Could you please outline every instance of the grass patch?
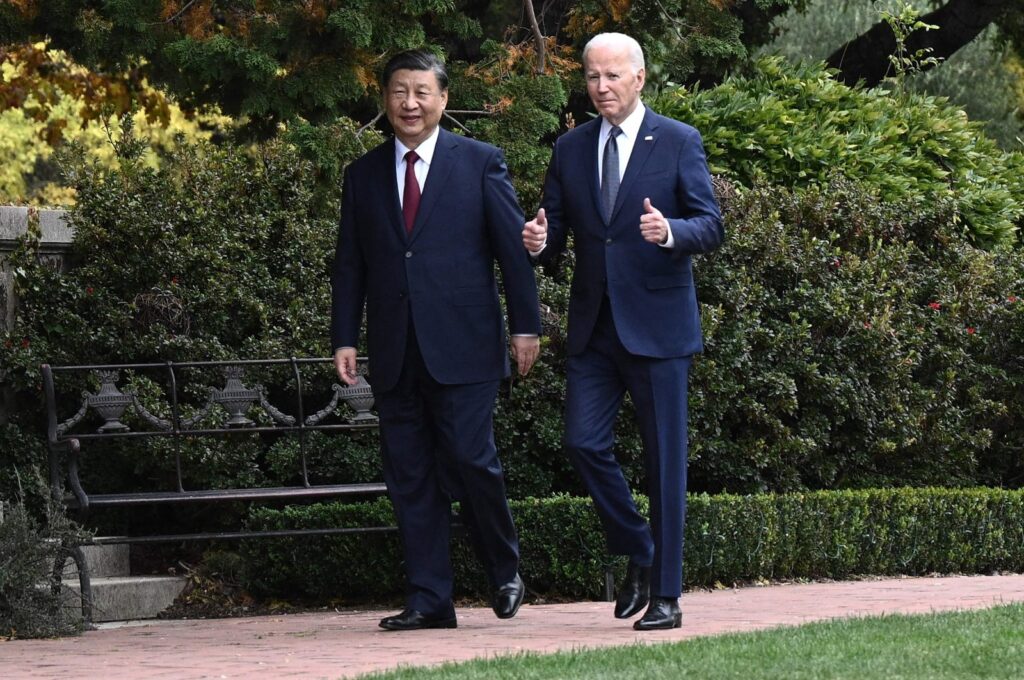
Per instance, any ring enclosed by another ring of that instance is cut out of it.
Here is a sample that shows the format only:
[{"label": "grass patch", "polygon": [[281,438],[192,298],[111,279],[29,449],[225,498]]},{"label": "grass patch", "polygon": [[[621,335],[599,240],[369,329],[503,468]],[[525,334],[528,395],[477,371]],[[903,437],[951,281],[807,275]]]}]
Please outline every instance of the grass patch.
[{"label": "grass patch", "polygon": [[1024,677],[1024,605],[1008,605],[985,610],[918,615],[894,615],[813,623],[798,627],[693,639],[677,643],[648,646],[641,645],[547,655],[528,654],[442,666],[433,669],[411,668],[368,676],[379,680],[498,679],[584,678],[588,680],[632,678],[769,679],[803,680],[842,679],[870,680],[1017,679]]}]

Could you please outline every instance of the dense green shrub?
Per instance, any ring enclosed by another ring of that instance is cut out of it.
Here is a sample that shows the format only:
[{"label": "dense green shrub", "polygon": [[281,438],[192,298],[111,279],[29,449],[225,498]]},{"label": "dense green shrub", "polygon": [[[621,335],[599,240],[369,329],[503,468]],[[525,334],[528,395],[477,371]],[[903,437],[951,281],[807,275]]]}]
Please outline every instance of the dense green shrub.
[{"label": "dense green shrub", "polygon": [[[1024,119],[1019,115],[1020,103],[1017,93],[1019,78],[1012,70],[1013,47],[1005,44],[996,26],[990,26],[982,34],[958,50],[938,67],[925,72],[908,75],[905,84],[911,89],[922,94],[949,98],[955,105],[962,107],[971,119],[983,124],[986,133],[1006,149],[1021,150],[1024,136]],[[812,2],[803,12],[789,12],[774,21],[775,38],[757,51],[763,54],[780,54],[792,61],[825,61],[836,47],[871,28],[879,20],[880,11],[886,7],[873,0],[855,0],[839,3]],[[926,0],[914,0],[908,4],[925,13],[932,5]]]},{"label": "dense green shrub", "polygon": [[[104,172],[84,158],[68,156],[65,167],[78,192],[78,204],[68,215],[76,233],[66,272],[56,272],[38,257],[38,243],[28,239],[11,257],[19,303],[17,320],[0,351],[6,384],[17,390],[19,407],[3,430],[5,439],[16,439],[31,431],[41,441],[45,432],[39,364],[124,363],[327,355],[330,290],[327,275],[335,244],[338,197],[318,194],[314,165],[302,159],[296,145],[276,140],[255,148],[182,143],[157,171],[140,162],[141,145],[128,133],[117,143],[120,165],[116,172]],[[196,487],[228,483],[258,484],[265,481],[256,463],[264,447],[248,442],[212,442],[188,447],[187,453],[203,464],[192,467]],[[104,466],[85,466],[102,483],[125,488],[125,478],[160,480],[172,471],[169,441],[149,441],[104,451]],[[163,376],[127,375],[122,378],[150,405],[161,402]],[[339,143],[334,149],[340,164],[363,153],[359,145]],[[33,464],[43,465],[42,446],[20,448],[17,455],[33,454]],[[80,390],[96,386],[83,384],[67,391],[74,404],[64,417],[76,411]],[[372,145],[380,136],[368,131],[361,141]],[[207,394],[187,395],[201,406]],[[374,441],[363,441],[364,449],[376,452]]]},{"label": "dense green shrub", "polygon": [[911,94],[903,101],[886,90],[851,88],[834,80],[821,64],[788,65],[779,57],[759,59],[750,75],[731,77],[714,89],[690,91],[682,88],[665,94],[652,104],[660,112],[691,124],[701,130],[712,170],[748,187],[759,181],[787,187],[822,186],[838,175],[859,181],[885,201],[897,203],[915,210],[951,198],[958,218],[963,219],[973,240],[984,247],[1013,244],[1024,215],[1024,154],[1004,152],[982,132],[982,124],[969,121],[963,111],[940,98]]},{"label": "dense green shrub", "polygon": [[44,523],[39,521],[19,497],[16,502],[4,503],[0,498],[0,638],[37,638],[72,634],[82,631],[82,621],[76,610],[79,604],[74,597],[69,598],[60,589],[60,580],[54,580],[53,570],[56,560],[64,556],[63,547],[75,544],[87,538],[86,534],[51,506],[46,507]]},{"label": "dense green shrub", "polygon": [[[712,162],[736,183],[718,182],[728,235],[722,249],[694,260],[708,349],[694,364],[691,387],[691,490],[751,492],[900,485],[1020,485],[1024,480],[1024,369],[1024,257],[1021,250],[979,248],[965,236],[964,217],[977,194],[932,177],[935,154],[1001,187],[1019,157],[999,152],[950,108],[913,99],[905,105],[879,92],[864,93],[836,84],[818,69],[788,70],[776,61],[764,61],[759,75],[733,79],[716,90],[662,100],[704,130]],[[328,270],[334,245],[337,198],[313,192],[315,170],[290,143],[277,141],[255,149],[184,145],[156,171],[137,166],[129,142],[122,142],[122,169],[106,177],[72,165],[81,198],[71,217],[76,228],[72,270],[60,275],[38,262],[30,241],[11,259],[22,304],[0,351],[20,407],[4,436],[9,441],[42,432],[38,363],[87,363],[317,355],[327,354]],[[496,435],[513,498],[583,492],[561,449],[565,326],[571,256],[561,271],[538,273],[546,328],[542,362],[497,403]],[[210,462],[195,483],[273,484],[293,473],[294,450],[263,440],[240,451],[216,444],[194,451],[197,460]],[[376,440],[368,437],[345,446],[319,445],[316,473],[342,481],[361,481],[376,474]],[[146,451],[132,450],[102,471],[118,484],[128,477],[160,480],[152,460],[169,461],[165,443]],[[643,489],[639,440],[628,402],[616,430],[627,477]],[[159,381],[126,375],[141,397],[159,401]],[[988,216],[1009,222],[1014,201],[999,199]],[[339,164],[361,153],[358,145],[338,142]],[[770,155],[773,139],[800,153]],[[847,149],[852,129],[864,139],[859,149]],[[1004,198],[1021,189],[1018,182],[995,193]]]},{"label": "dense green shrub", "polygon": [[[985,573],[1024,569],[1024,492],[987,489],[897,489],[738,496],[695,494],[689,496],[684,565],[686,587],[704,587],[762,579],[845,578],[854,575],[921,575],[931,573]],[[402,582],[397,535],[393,534],[250,541],[242,543],[248,588],[265,595],[341,598],[356,601],[400,597]],[[602,592],[605,568],[621,569],[623,564],[608,557],[598,519],[588,499],[564,496],[541,500],[529,499],[512,502],[522,548],[522,574],[531,591],[544,597],[597,598]],[[387,500],[358,505],[331,504],[256,511],[250,517],[251,527],[264,529],[372,525],[382,526],[394,521]],[[461,540],[452,555],[461,594],[482,597],[489,595],[477,563]]]},{"label": "dense green shrub", "polygon": [[761,186],[724,201],[728,233],[724,248],[699,260],[696,275],[701,296],[706,352],[695,364],[691,381],[691,478],[695,489],[745,491],[912,485],[1020,485],[1022,478],[1024,383],[1024,257],[1020,251],[987,252],[971,246],[958,234],[949,200],[923,210],[886,202],[845,181],[797,193]]},{"label": "dense green shrub", "polygon": [[[398,597],[403,591],[402,557],[397,532],[242,541],[245,586],[262,595],[287,595],[322,599],[341,597],[364,599]],[[585,498],[562,496],[552,498],[513,501],[512,507],[520,533],[522,574],[532,589],[565,597],[578,597],[594,593],[602,586],[605,566],[609,563],[598,518]],[[389,499],[383,498],[373,502],[358,504],[332,503],[290,507],[280,510],[261,508],[250,512],[249,528],[264,530],[337,527],[389,527],[395,523]],[[460,595],[488,597],[487,580],[462,531],[456,530],[453,542],[452,560]]]}]

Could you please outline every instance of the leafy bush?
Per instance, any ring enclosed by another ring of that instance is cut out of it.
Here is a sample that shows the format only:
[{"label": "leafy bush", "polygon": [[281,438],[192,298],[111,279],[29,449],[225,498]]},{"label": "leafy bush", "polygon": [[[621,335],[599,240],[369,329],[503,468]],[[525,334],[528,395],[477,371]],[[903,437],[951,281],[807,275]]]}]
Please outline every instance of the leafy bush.
[{"label": "leafy bush", "polygon": [[[736,496],[696,494],[689,495],[684,558],[684,584],[691,588],[763,579],[844,578],[854,575],[921,575],[931,573],[984,573],[1024,569],[1024,492],[986,489],[899,489]],[[396,534],[251,541],[243,542],[246,586],[265,596],[313,596],[360,601],[399,597],[402,591],[401,555]],[[521,571],[531,591],[547,597],[596,598],[601,594],[606,567],[621,571],[624,562],[608,558],[600,524],[588,498],[562,496],[545,499],[525,499],[511,503],[522,546]],[[355,526],[361,523],[383,526],[393,522],[388,501],[356,505],[329,504],[253,512],[250,526],[263,529]],[[489,596],[477,562],[461,541],[452,554],[460,595]],[[647,500],[639,497],[642,510]]]},{"label": "leafy bush", "polygon": [[[118,146],[119,169],[107,173],[86,158],[70,156],[65,161],[79,201],[68,217],[76,232],[66,272],[56,272],[39,257],[38,241],[28,240],[10,257],[19,304],[16,325],[8,331],[0,353],[6,384],[17,391],[20,407],[4,427],[8,439],[31,431],[41,440],[45,432],[39,365],[150,362],[249,357],[327,356],[328,352],[329,266],[336,240],[337,196],[317,194],[314,165],[302,159],[296,146],[277,140],[256,148],[182,143],[158,170],[142,163],[143,145],[132,137],[129,118]],[[259,447],[243,446],[229,450],[223,441],[192,453],[205,461],[200,478],[193,480],[199,488],[231,478],[252,482]],[[108,459],[102,473],[123,488],[125,478],[160,478],[153,461],[166,461],[169,443],[149,441]],[[160,391],[160,384],[139,376],[129,379],[142,398]],[[362,153],[355,142],[333,148],[342,162]],[[44,448],[39,446],[18,452],[19,457]],[[371,143],[376,135],[370,132],[362,138]],[[46,459],[36,452],[35,465]]]},{"label": "leafy bush", "polygon": [[[243,541],[244,584],[255,593],[266,595],[285,595],[316,599],[344,597],[364,600],[399,597],[404,590],[401,549],[396,531],[371,534]],[[531,588],[566,597],[577,597],[598,592],[607,562],[599,520],[586,499],[563,496],[541,500],[529,499],[511,502],[521,541],[521,573]],[[264,530],[293,528],[380,527],[393,526],[395,521],[390,500],[383,498],[373,502],[358,504],[330,503],[274,509],[262,508],[250,512],[249,528]],[[490,597],[485,574],[462,532],[456,530],[453,543],[452,560],[459,595]]]},{"label": "leafy bush", "polygon": [[[1005,149],[1021,150],[1021,139],[1024,135],[1024,120],[1018,114],[1020,102],[1015,91],[1021,77],[1012,70],[1013,49],[1002,40],[996,27],[992,26],[935,68],[907,78],[907,87],[921,94],[948,98],[956,105],[963,108],[970,118],[984,125],[985,132]],[[789,12],[774,22],[775,36],[773,42],[757,50],[763,54],[781,54],[791,61],[824,61],[837,46],[869,29],[879,18],[882,6],[873,0],[859,0],[854,2],[832,3],[811,3],[803,12]],[[917,0],[910,3],[921,12],[926,12],[930,4],[925,0]]]},{"label": "leafy bush", "polygon": [[684,88],[665,94],[652,104],[661,113],[690,123],[702,132],[711,169],[748,188],[759,181],[790,187],[822,186],[838,175],[861,182],[885,201],[897,203],[916,210],[952,198],[956,218],[966,222],[971,239],[983,247],[1013,244],[1024,214],[1024,154],[1004,152],[956,107],[939,98],[913,94],[903,101],[881,88],[868,90],[848,87],[834,80],[821,64],[788,65],[779,57],[759,59],[749,75],[731,77],[714,89],[690,91]]},{"label": "leafy bush", "polygon": [[64,546],[74,545],[88,536],[65,518],[55,507],[47,506],[46,521],[42,527],[20,498],[17,502],[9,504],[0,503],[0,638],[37,638],[72,634],[82,631],[81,619],[73,609],[78,605],[66,601],[58,580],[54,581],[53,568],[58,556],[64,556]]},{"label": "leafy bush", "polygon": [[[721,250],[695,260],[708,351],[696,360],[691,379],[691,490],[746,492],[903,485],[1019,485],[1023,482],[1024,304],[1024,259],[1020,250],[983,250],[966,238],[965,214],[1008,223],[1016,208],[1007,196],[1023,190],[1007,173],[1020,157],[1001,153],[951,108],[916,98],[905,105],[879,92],[859,92],[837,84],[819,69],[789,70],[769,59],[755,76],[733,79],[715,90],[660,100],[705,132],[712,163],[737,183],[718,182],[728,236]],[[253,149],[184,144],[157,170],[141,167],[129,136],[121,141],[122,168],[106,176],[79,165],[72,173],[79,187],[73,269],[61,275],[41,264],[30,241],[11,260],[22,305],[0,351],[19,405],[5,440],[42,432],[39,363],[83,363],[322,355],[327,354],[328,272],[334,241],[338,197],[314,190],[316,172],[332,173],[375,141],[372,132],[355,137],[352,124],[343,122],[335,139],[297,126],[287,138]],[[565,316],[572,257],[561,271],[538,274],[545,320],[544,360],[497,405],[496,437],[513,498],[583,492],[562,450]],[[255,450],[250,441],[243,452],[219,446],[194,452],[211,463],[205,482],[271,483],[293,469],[288,448]],[[338,448],[323,444],[317,474],[365,479],[376,474],[376,441],[370,438]],[[639,437],[628,404],[616,427],[620,457],[634,489],[644,489]],[[121,465],[105,469],[118,479],[155,477],[150,461],[167,456],[156,444],[150,452],[126,451]],[[997,191],[993,211],[969,212],[979,194],[955,178],[969,166]],[[327,161],[304,162],[298,147],[323,149],[333,139]],[[159,385],[133,376],[139,394],[155,394]],[[41,460],[42,446],[23,454]],[[552,81],[545,97],[560,96]]]},{"label": "leafy bush", "polygon": [[723,201],[728,234],[724,247],[700,260],[695,273],[702,303],[706,353],[695,362],[691,380],[691,489],[751,491],[910,485],[1020,485],[1024,395],[1024,253],[1018,251],[987,252],[969,245],[954,226],[952,200],[918,211],[902,203],[885,203],[855,184],[841,181],[798,193],[760,186]]}]

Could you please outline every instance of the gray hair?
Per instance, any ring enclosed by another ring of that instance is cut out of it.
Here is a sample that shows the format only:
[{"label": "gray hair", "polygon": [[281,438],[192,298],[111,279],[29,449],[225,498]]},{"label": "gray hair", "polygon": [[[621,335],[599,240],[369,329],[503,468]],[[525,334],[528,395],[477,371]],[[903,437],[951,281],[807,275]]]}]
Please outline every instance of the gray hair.
[{"label": "gray hair", "polygon": [[596,47],[626,47],[630,61],[635,73],[645,68],[644,54],[640,45],[634,38],[625,34],[612,32],[608,32],[595,35],[589,40],[583,49],[582,58],[585,66],[589,51]]}]

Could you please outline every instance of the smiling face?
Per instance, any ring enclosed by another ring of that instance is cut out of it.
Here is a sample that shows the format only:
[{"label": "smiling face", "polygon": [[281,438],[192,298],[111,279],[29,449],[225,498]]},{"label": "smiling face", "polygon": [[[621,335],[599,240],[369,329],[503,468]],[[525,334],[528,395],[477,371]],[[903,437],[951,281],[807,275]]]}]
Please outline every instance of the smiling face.
[{"label": "smiling face", "polygon": [[427,70],[400,69],[393,72],[387,84],[384,95],[387,116],[399,140],[410,149],[414,149],[432,134],[438,125],[447,103],[448,95],[447,89],[442,89],[434,72]]},{"label": "smiling face", "polygon": [[636,108],[645,78],[644,68],[636,69],[630,59],[628,48],[624,45],[600,45],[592,48],[587,54],[584,66],[588,94],[598,112],[614,125],[620,125]]}]

